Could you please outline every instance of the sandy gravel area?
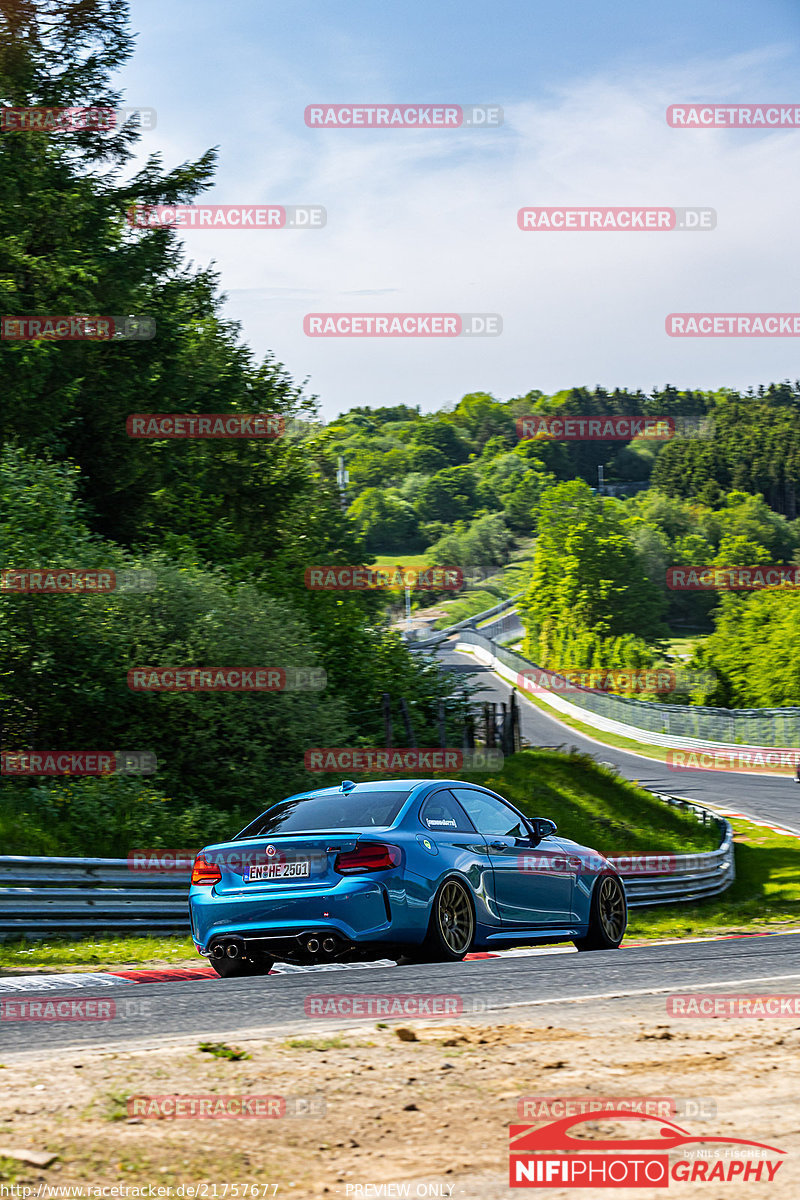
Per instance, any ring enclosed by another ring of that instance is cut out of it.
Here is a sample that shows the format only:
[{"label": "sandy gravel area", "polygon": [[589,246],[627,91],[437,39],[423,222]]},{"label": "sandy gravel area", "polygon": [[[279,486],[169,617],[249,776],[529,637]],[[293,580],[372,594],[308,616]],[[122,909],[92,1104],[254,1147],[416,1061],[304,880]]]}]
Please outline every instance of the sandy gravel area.
[{"label": "sandy gravel area", "polygon": [[[519,1122],[517,1102],[522,1096],[671,1098],[716,1104],[716,1116],[673,1118],[696,1136],[726,1135],[763,1141],[787,1151],[773,1183],[671,1183],[669,1193],[687,1197],[766,1196],[786,1200],[800,1196],[800,1030],[790,1021],[644,1019],[622,1009],[613,1017],[574,1009],[558,1027],[531,1022],[389,1025],[316,1031],[288,1039],[237,1039],[235,1045],[252,1056],[233,1061],[198,1050],[197,1042],[135,1052],[66,1052],[54,1060],[14,1059],[0,1071],[0,1180],[23,1185],[151,1185],[168,1188],[161,1196],[187,1196],[186,1185],[202,1185],[198,1197],[223,1197],[224,1184],[257,1187],[246,1195],[376,1197],[405,1195],[490,1200],[526,1194],[508,1187],[508,1126]],[[173,1095],[285,1097],[293,1114],[277,1118],[171,1119],[129,1115],[128,1097]],[[2,1159],[3,1149],[50,1151],[59,1158],[45,1169]],[[610,1189],[602,1196],[664,1197],[664,1189]],[[595,1189],[545,1189],[551,1200],[569,1196],[595,1200]],[[585,1128],[589,1137],[615,1136],[620,1130],[601,1118]]]}]

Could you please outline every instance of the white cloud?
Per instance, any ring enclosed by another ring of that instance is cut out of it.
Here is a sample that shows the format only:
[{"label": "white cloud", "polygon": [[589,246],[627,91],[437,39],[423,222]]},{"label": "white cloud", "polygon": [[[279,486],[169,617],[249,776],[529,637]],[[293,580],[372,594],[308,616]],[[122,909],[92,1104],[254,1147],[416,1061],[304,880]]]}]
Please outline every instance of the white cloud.
[{"label": "white cloud", "polygon": [[[778,47],[719,61],[695,61],[676,69],[583,80],[543,99],[505,106],[505,125],[497,131],[306,130],[301,123],[304,106],[320,98],[319,83],[285,77],[281,104],[236,106],[242,120],[225,131],[221,169],[209,203],[322,203],[329,221],[321,231],[186,232],[187,255],[199,263],[215,258],[229,299],[227,312],[243,323],[243,335],[259,355],[271,349],[296,377],[308,376],[328,415],[355,404],[419,403],[431,409],[474,389],[509,396],[537,387],[549,391],[580,383],[649,388],[668,381],[680,386],[745,386],[798,375],[795,339],[675,339],[665,336],[664,317],[671,311],[800,311],[793,271],[785,270],[797,254],[800,129],[757,135],[740,130],[682,131],[666,126],[665,107],[683,100],[776,100],[770,80],[782,53]],[[711,205],[718,213],[717,230],[703,233],[522,233],[515,218],[522,205]],[[301,330],[306,311],[501,312],[505,331],[494,339],[310,339]],[[202,104],[178,140],[163,120],[158,133],[168,165],[207,146]],[[364,85],[341,100],[364,100]],[[372,79],[376,100],[390,94]],[[254,83],[245,63],[248,92]]]}]

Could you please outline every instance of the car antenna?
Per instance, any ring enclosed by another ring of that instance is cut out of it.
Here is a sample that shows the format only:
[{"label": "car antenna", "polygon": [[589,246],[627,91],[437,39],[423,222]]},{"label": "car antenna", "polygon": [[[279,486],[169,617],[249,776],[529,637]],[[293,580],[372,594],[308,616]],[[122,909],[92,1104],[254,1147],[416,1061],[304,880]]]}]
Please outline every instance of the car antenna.
[{"label": "car antenna", "polygon": [[340,786],[340,790],[343,792],[349,792],[357,786],[353,781],[349,780],[343,780]]}]

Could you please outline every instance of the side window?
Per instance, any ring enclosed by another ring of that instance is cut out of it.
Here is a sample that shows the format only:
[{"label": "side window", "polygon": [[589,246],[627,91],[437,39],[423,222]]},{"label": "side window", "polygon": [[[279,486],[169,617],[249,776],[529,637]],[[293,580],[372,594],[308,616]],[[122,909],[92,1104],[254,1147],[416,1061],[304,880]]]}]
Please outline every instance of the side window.
[{"label": "side window", "polygon": [[474,832],[472,825],[461,807],[455,800],[449,791],[440,791],[428,798],[424,803],[420,813],[420,821],[423,827],[433,832]]},{"label": "side window", "polygon": [[468,815],[478,831],[485,836],[499,836],[519,838],[528,838],[528,832],[519,816],[498,799],[474,789],[454,788],[453,793]]}]

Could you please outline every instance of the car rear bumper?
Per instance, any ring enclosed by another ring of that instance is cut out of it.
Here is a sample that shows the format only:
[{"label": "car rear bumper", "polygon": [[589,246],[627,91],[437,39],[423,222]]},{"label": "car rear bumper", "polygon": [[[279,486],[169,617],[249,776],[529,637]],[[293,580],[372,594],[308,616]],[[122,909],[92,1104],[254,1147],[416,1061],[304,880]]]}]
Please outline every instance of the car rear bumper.
[{"label": "car rear bumper", "polygon": [[[193,938],[201,953],[208,953],[211,944],[218,938],[231,935],[252,939],[270,938],[290,940],[306,932],[330,932],[355,945],[368,942],[397,940],[405,911],[404,898],[374,879],[344,879],[334,887],[298,889],[279,888],[259,889],[250,894],[244,888],[218,895],[213,888],[195,887],[189,893],[189,907]],[[269,943],[265,940],[262,944],[266,950]]]}]

